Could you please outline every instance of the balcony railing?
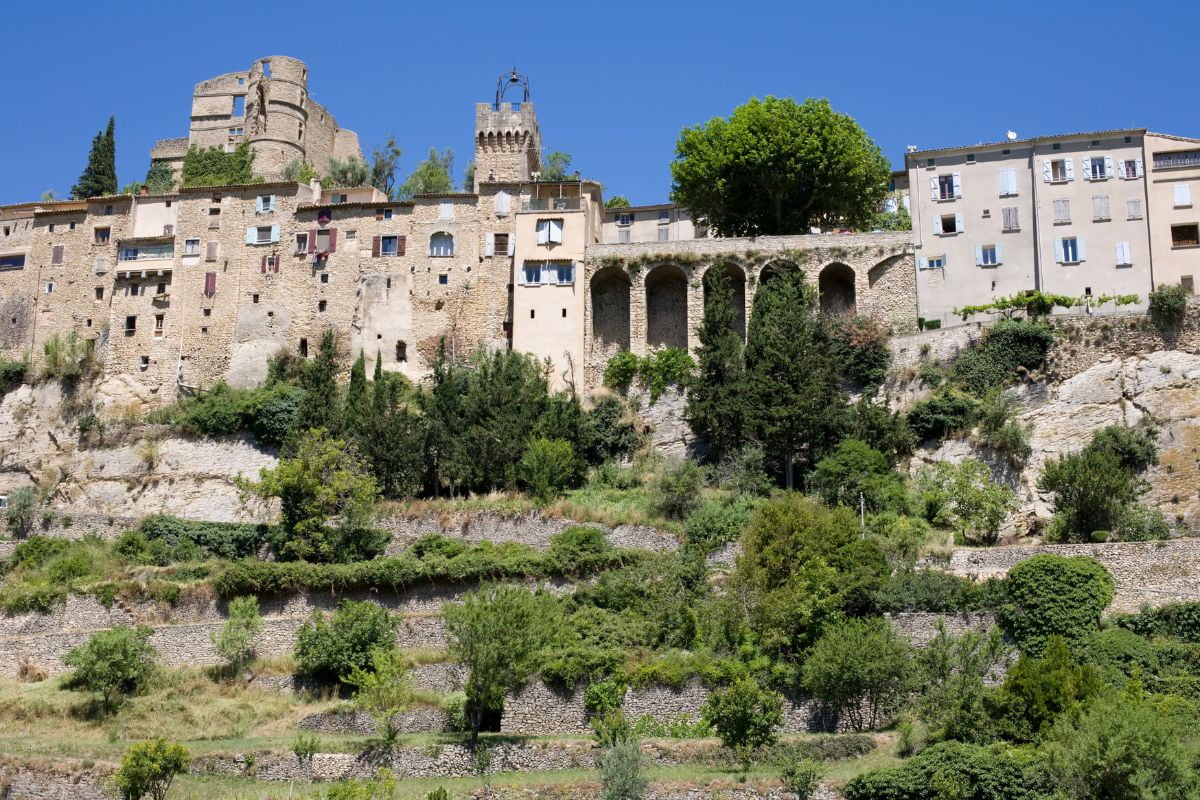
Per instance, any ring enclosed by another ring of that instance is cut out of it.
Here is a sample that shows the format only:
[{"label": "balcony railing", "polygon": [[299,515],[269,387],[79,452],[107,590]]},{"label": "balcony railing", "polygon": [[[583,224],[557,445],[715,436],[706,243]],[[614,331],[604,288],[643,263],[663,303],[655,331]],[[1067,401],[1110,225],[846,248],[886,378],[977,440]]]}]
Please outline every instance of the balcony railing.
[{"label": "balcony railing", "polygon": [[557,211],[581,210],[581,197],[563,197],[561,198],[539,198],[523,201],[522,210],[528,212]]},{"label": "balcony railing", "polygon": [[1195,167],[1200,166],[1200,151],[1191,151],[1182,153],[1167,153],[1154,155],[1154,165],[1155,169],[1160,169],[1186,167]]},{"label": "balcony railing", "polygon": [[174,255],[174,245],[159,245],[133,248],[121,248],[119,255],[119,261],[124,262],[150,260],[172,259]]}]

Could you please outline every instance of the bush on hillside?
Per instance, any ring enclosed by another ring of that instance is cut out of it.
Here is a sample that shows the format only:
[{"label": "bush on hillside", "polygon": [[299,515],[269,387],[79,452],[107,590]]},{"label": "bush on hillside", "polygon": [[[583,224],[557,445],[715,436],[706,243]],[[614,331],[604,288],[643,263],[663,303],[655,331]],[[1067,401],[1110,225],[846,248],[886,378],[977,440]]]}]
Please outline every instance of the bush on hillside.
[{"label": "bush on hillside", "polygon": [[968,428],[973,424],[978,410],[976,401],[965,395],[952,391],[941,391],[914,405],[907,413],[907,423],[918,441],[940,440],[949,435]]},{"label": "bush on hillside", "polygon": [[63,664],[75,669],[67,680],[72,687],[101,694],[101,708],[106,711],[111,708],[114,700],[123,695],[133,694],[144,688],[156,671],[157,650],[148,642],[153,630],[146,626],[135,628],[120,626],[93,634],[86,643],[69,651],[63,658]]},{"label": "bush on hillside", "polygon": [[987,330],[981,342],[964,352],[955,360],[951,372],[951,380],[965,391],[976,396],[983,396],[988,390],[1003,386],[1010,381],[1018,368],[1035,369],[1041,366],[1054,339],[1052,331],[1044,323],[1023,319],[1000,320]]},{"label": "bush on hillside", "polygon": [[1005,581],[1005,599],[999,610],[998,621],[1025,654],[1040,654],[1051,636],[1060,636],[1070,644],[1081,642],[1099,630],[1101,614],[1114,598],[1114,582],[1108,570],[1095,560],[1082,556],[1066,557],[1042,553],[1022,562],[1010,570]]},{"label": "bush on hillside", "polygon": [[1187,290],[1179,285],[1162,285],[1149,294],[1149,312],[1152,319],[1156,324],[1165,327],[1176,327],[1181,323],[1187,308],[1188,296]]},{"label": "bush on hillside", "polygon": [[886,327],[867,317],[836,318],[832,325],[833,341],[832,351],[845,379],[855,384],[869,388],[880,386],[885,378],[891,355]]},{"label": "bush on hillside", "polygon": [[690,460],[682,460],[666,468],[659,477],[655,485],[658,512],[669,519],[684,520],[700,502],[700,492],[703,485],[703,472],[697,464]]},{"label": "bush on hillside", "polygon": [[585,467],[584,463],[577,456],[570,442],[562,439],[537,438],[530,441],[518,465],[518,474],[522,483],[537,502],[546,503],[558,496],[566,489],[578,485]]},{"label": "bush on hillside", "polygon": [[958,800],[1048,800],[1049,792],[1035,764],[1007,751],[956,742],[944,742],[932,746],[898,766],[874,770],[851,779],[844,788],[845,800],[928,800],[933,797],[952,797]]},{"label": "bush on hillside", "polygon": [[298,672],[329,682],[338,681],[354,672],[371,668],[373,652],[378,649],[390,650],[394,645],[397,622],[387,610],[372,602],[343,599],[331,616],[316,610],[297,632],[295,651]]}]

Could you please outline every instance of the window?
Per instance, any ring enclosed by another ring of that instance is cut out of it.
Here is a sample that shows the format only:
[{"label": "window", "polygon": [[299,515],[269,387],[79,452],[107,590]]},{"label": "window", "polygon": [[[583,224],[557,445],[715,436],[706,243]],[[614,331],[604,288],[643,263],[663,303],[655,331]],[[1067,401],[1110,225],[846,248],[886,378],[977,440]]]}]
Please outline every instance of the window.
[{"label": "window", "polygon": [[63,260],[64,250],[65,249],[63,245],[54,245],[52,248],[52,254],[51,263],[56,265],[61,264]]},{"label": "window", "polygon": [[1056,151],[1061,150],[1061,143],[1052,143],[1052,150]]},{"label": "window", "polygon": [[17,269],[23,269],[25,265],[25,254],[15,254],[13,255],[6,255],[0,256],[0,270]]},{"label": "window", "polygon": [[617,224],[620,226],[628,226],[632,224],[634,216],[631,212],[623,212],[618,214],[617,219]]},{"label": "window", "polygon": [[219,229],[220,225],[220,208],[209,208],[208,229]]},{"label": "window", "polygon": [[556,283],[560,285],[568,285],[574,283],[574,264],[558,264],[554,266]]},{"label": "window", "polygon": [[997,245],[982,245],[977,247],[976,256],[977,265],[982,266],[996,266],[1001,263],[1000,256],[1000,247]]},{"label": "window", "polygon": [[381,236],[380,243],[379,255],[385,257],[397,255],[398,249],[398,236]]},{"label": "window", "polygon": [[1142,207],[1140,199],[1127,200],[1127,219],[1132,220],[1137,220],[1142,218]]},{"label": "window", "polygon": [[210,307],[202,308],[202,316],[207,317],[211,317],[212,310]]},{"label": "window", "polygon": [[308,248],[308,233],[297,233],[294,238],[294,253],[298,254],[302,254],[306,252]]},{"label": "window", "polygon": [[941,269],[945,267],[946,260],[944,255],[939,255],[937,256],[930,256],[924,260],[923,268],[930,269]]},{"label": "window", "polygon": [[1106,180],[1112,176],[1112,156],[1098,156],[1083,159],[1084,171],[1089,180],[1095,181]]},{"label": "window", "polygon": [[154,336],[157,338],[161,338],[163,334],[165,314],[156,314],[155,319]]},{"label": "window", "polygon": [[109,242],[111,234],[111,229],[108,227],[99,227],[94,229],[94,242],[97,244],[105,244]]},{"label": "window", "polygon": [[69,230],[74,230],[76,226],[76,222],[70,222],[69,225]]},{"label": "window", "polygon": [[1176,248],[1200,246],[1200,225],[1194,223],[1189,224],[1175,225],[1171,226],[1172,247]]},{"label": "window", "polygon": [[966,157],[966,163],[971,164],[976,163],[976,154],[972,153],[968,153]]},{"label": "window", "polygon": [[660,210],[658,213],[658,222],[660,225],[664,224],[668,224],[670,220],[670,215],[668,210]]},{"label": "window", "polygon": [[509,241],[509,233],[496,233],[494,236],[494,244],[493,249],[495,254],[504,255],[510,254]]},{"label": "window", "polygon": [[219,251],[219,242],[213,241],[207,243],[206,250],[206,261],[210,262],[214,262],[218,259]]},{"label": "window", "polygon": [[167,284],[164,282],[159,282],[156,287],[156,296],[162,296],[166,294],[166,290]]},{"label": "window", "polygon": [[527,262],[523,268],[523,283],[526,285],[535,285],[541,283],[541,263],[531,263]]},{"label": "window", "polygon": [[1071,159],[1058,159],[1053,161],[1047,160],[1043,162],[1043,170],[1045,181],[1052,183],[1061,183],[1073,180],[1073,163]]},{"label": "window", "polygon": [[958,185],[959,181],[957,179],[958,173],[938,176],[938,197],[935,199],[944,200],[951,200],[959,196]]},{"label": "window", "polygon": [[1174,208],[1184,208],[1191,207],[1192,203],[1191,195],[1190,184],[1175,184],[1173,190]]},{"label": "window", "polygon": [[1107,195],[1098,195],[1093,197],[1093,221],[1107,221],[1111,219],[1109,205],[1109,199]]},{"label": "window", "polygon": [[53,233],[55,232],[55,224],[51,222],[48,226],[48,232]]},{"label": "window", "polygon": [[1062,224],[1069,223],[1071,220],[1069,199],[1063,198],[1053,200],[1054,216],[1054,220],[1055,224]]},{"label": "window", "polygon": [[53,293],[54,289],[54,283],[51,281],[45,283],[44,291],[47,295]]},{"label": "window", "polygon": [[1163,169],[1200,166],[1200,149],[1190,151],[1181,151],[1162,153],[1157,153],[1153,155],[1155,169]]},{"label": "window", "polygon": [[1130,243],[1126,241],[1122,242],[1117,242],[1115,246],[1115,262],[1116,266],[1131,266],[1132,263]]},{"label": "window", "polygon": [[454,254],[454,242],[452,234],[443,232],[433,234],[430,240],[430,256],[437,257],[452,257]]},{"label": "window", "polygon": [[258,226],[254,228],[254,237],[251,243],[260,244],[272,243],[272,226]]},{"label": "window", "polygon": [[140,284],[136,283],[132,283],[127,286],[127,296],[141,296],[142,292],[142,288]]},{"label": "window", "polygon": [[356,240],[357,236],[357,232],[356,229],[351,229],[346,231],[346,236],[347,240]]},{"label": "window", "polygon": [[1142,170],[1142,161],[1139,159],[1127,159],[1118,163],[1119,177],[1126,179],[1135,179],[1141,176]]},{"label": "window", "polygon": [[275,209],[275,195],[258,195],[256,202],[256,211],[259,213],[273,212]]},{"label": "window", "polygon": [[200,239],[185,239],[183,256],[199,256],[200,252]]},{"label": "window", "polygon": [[963,214],[952,214],[950,215],[944,215],[934,218],[934,231],[935,235],[954,235],[963,232]]},{"label": "window", "polygon": [[934,158],[926,158],[926,168],[933,168],[936,162]]},{"label": "window", "polygon": [[398,362],[403,363],[407,361],[407,346],[405,341],[397,341],[395,347],[395,360]]},{"label": "window", "polygon": [[322,272],[320,276],[320,282],[327,284],[329,281],[329,272]]},{"label": "window", "polygon": [[174,225],[163,225],[163,236],[172,236],[174,233]]},{"label": "window", "polygon": [[98,301],[102,301],[104,298],[104,287],[95,287],[95,299]]},{"label": "window", "polygon": [[147,370],[150,364],[150,360],[148,356],[144,355],[140,357],[140,370]]},{"label": "window", "polygon": [[1069,264],[1079,263],[1087,259],[1086,258],[1083,241],[1081,237],[1063,237],[1056,240],[1056,259],[1058,263]]},{"label": "window", "polygon": [[244,116],[245,112],[245,95],[235,95],[232,99],[232,116]]},{"label": "window", "polygon": [[1186,275],[1181,275],[1180,280],[1180,284],[1189,295],[1194,294],[1194,290],[1195,288],[1193,275],[1188,274]]},{"label": "window", "polygon": [[317,308],[318,312],[322,313],[327,310],[327,300],[319,300]]},{"label": "window", "polygon": [[[331,222],[332,216],[332,212],[328,209],[322,209],[318,211],[317,222],[319,226],[326,226]],[[337,197],[340,195],[336,195],[333,197]]]},{"label": "window", "polygon": [[316,231],[315,242],[315,248],[317,252],[322,253],[332,252],[332,248],[333,236],[331,232],[334,229],[325,229]]},{"label": "window", "polygon": [[299,341],[298,350],[301,357],[308,357],[308,343],[306,338],[301,338]]},{"label": "window", "polygon": [[544,219],[537,221],[536,225],[537,239],[537,244],[560,244],[562,240],[563,219]]},{"label": "window", "polygon": [[203,293],[207,296],[211,297],[215,294],[217,274],[216,272],[205,272],[205,281]]},{"label": "window", "polygon": [[134,315],[130,315],[125,317],[125,327],[124,329],[125,335],[130,336],[134,335],[136,331],[137,317]]},{"label": "window", "polygon": [[385,220],[391,220],[393,217],[393,209],[387,208],[382,210],[381,214],[381,218]]},{"label": "window", "polygon": [[657,240],[661,242],[665,242],[670,240],[670,232],[669,228],[665,227],[660,227],[657,232],[658,234]]},{"label": "window", "polygon": [[630,243],[631,239],[630,234],[630,230],[626,228],[624,229],[618,229],[618,242],[623,244]]},{"label": "window", "polygon": [[251,299],[253,304],[258,304],[260,300],[260,296],[258,293],[254,293],[253,295],[252,293]]},{"label": "window", "polygon": [[203,325],[200,329],[201,336],[202,335],[203,335],[207,336],[209,331],[208,327]]},{"label": "window", "polygon": [[1013,168],[1006,168],[999,171],[1000,181],[1000,194],[1002,197],[1007,196],[1013,196],[1017,194],[1016,170]]}]

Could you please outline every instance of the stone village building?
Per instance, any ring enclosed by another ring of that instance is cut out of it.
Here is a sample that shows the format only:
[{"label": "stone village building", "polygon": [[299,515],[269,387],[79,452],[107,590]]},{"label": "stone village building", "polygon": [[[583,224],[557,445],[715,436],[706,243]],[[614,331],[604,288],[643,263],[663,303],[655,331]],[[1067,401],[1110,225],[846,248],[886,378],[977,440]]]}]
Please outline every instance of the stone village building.
[{"label": "stone village building", "polygon": [[[502,76],[493,101],[475,106],[475,190],[392,201],[373,188],[329,189],[280,180],[284,166],[300,158],[323,170],[330,158],[359,157],[357,138],[307,95],[307,67],[295,59],[276,56],[196,85],[188,139],[158,141],[150,156],[178,168],[188,145],[232,147],[249,141],[263,184],[183,189],[164,196],[121,196],[0,206],[0,356],[40,361],[46,341],[72,334],[94,340],[106,375],[124,380],[133,392],[154,405],[225,380],[235,386],[253,386],[265,377],[267,358],[282,349],[310,356],[327,327],[338,331],[346,363],[359,353],[417,381],[427,375],[439,340],[459,354],[479,347],[512,348],[550,361],[553,385],[587,392],[597,385],[608,357],[625,348],[641,354],[663,346],[695,347],[708,269],[724,269],[733,279],[742,330],[757,287],[781,270],[799,268],[819,287],[823,309],[864,313],[900,332],[916,329],[919,297],[937,310],[941,289],[919,282],[913,240],[925,260],[930,249],[920,234],[896,233],[713,239],[682,210],[672,205],[605,211],[599,184],[588,180],[540,181],[541,136],[527,84],[519,75]],[[636,236],[621,236],[619,229],[652,215]],[[520,101],[505,100],[511,88],[524,91]],[[991,295],[982,289],[968,294],[977,303]],[[920,200],[913,217],[928,221]]]}]

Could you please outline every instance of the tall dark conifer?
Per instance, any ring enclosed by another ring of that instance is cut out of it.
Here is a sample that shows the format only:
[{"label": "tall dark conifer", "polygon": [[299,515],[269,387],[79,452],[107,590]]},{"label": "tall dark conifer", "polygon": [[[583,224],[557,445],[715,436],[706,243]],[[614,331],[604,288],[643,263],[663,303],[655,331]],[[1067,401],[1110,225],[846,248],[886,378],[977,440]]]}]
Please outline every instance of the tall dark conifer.
[{"label": "tall dark conifer", "polygon": [[836,443],[845,422],[846,407],[838,370],[830,354],[832,339],[826,322],[817,310],[813,288],[806,284],[803,273],[797,270],[776,276],[759,287],[754,300],[745,353],[746,377],[746,430],[750,437],[762,445],[768,456],[782,472],[786,487],[793,488],[797,462],[805,470]]},{"label": "tall dark conifer", "polygon": [[342,428],[345,435],[356,443],[365,432],[371,405],[365,371],[365,358],[361,352],[351,368],[350,381],[343,410]]},{"label": "tall dark conifer", "polygon": [[305,394],[297,415],[297,430],[303,433],[311,429],[322,428],[332,433],[337,433],[341,422],[338,412],[336,377],[337,370],[336,353],[336,336],[331,328],[324,332],[316,357],[304,369],[299,380]]},{"label": "tall dark conifer", "polygon": [[686,414],[687,419],[694,432],[708,441],[717,457],[727,455],[743,442],[744,396],[745,385],[744,350],[741,334],[737,329],[738,312],[735,308],[731,280],[726,270],[718,266],[708,270],[704,279],[706,291],[703,317],[697,333],[700,345],[696,350],[698,366],[696,377],[689,387]]},{"label": "tall dark conifer", "polygon": [[86,166],[77,183],[72,189],[72,198],[83,199],[100,196],[117,194],[117,180],[115,164],[115,117],[110,117],[106,131],[98,134],[94,137]]}]

